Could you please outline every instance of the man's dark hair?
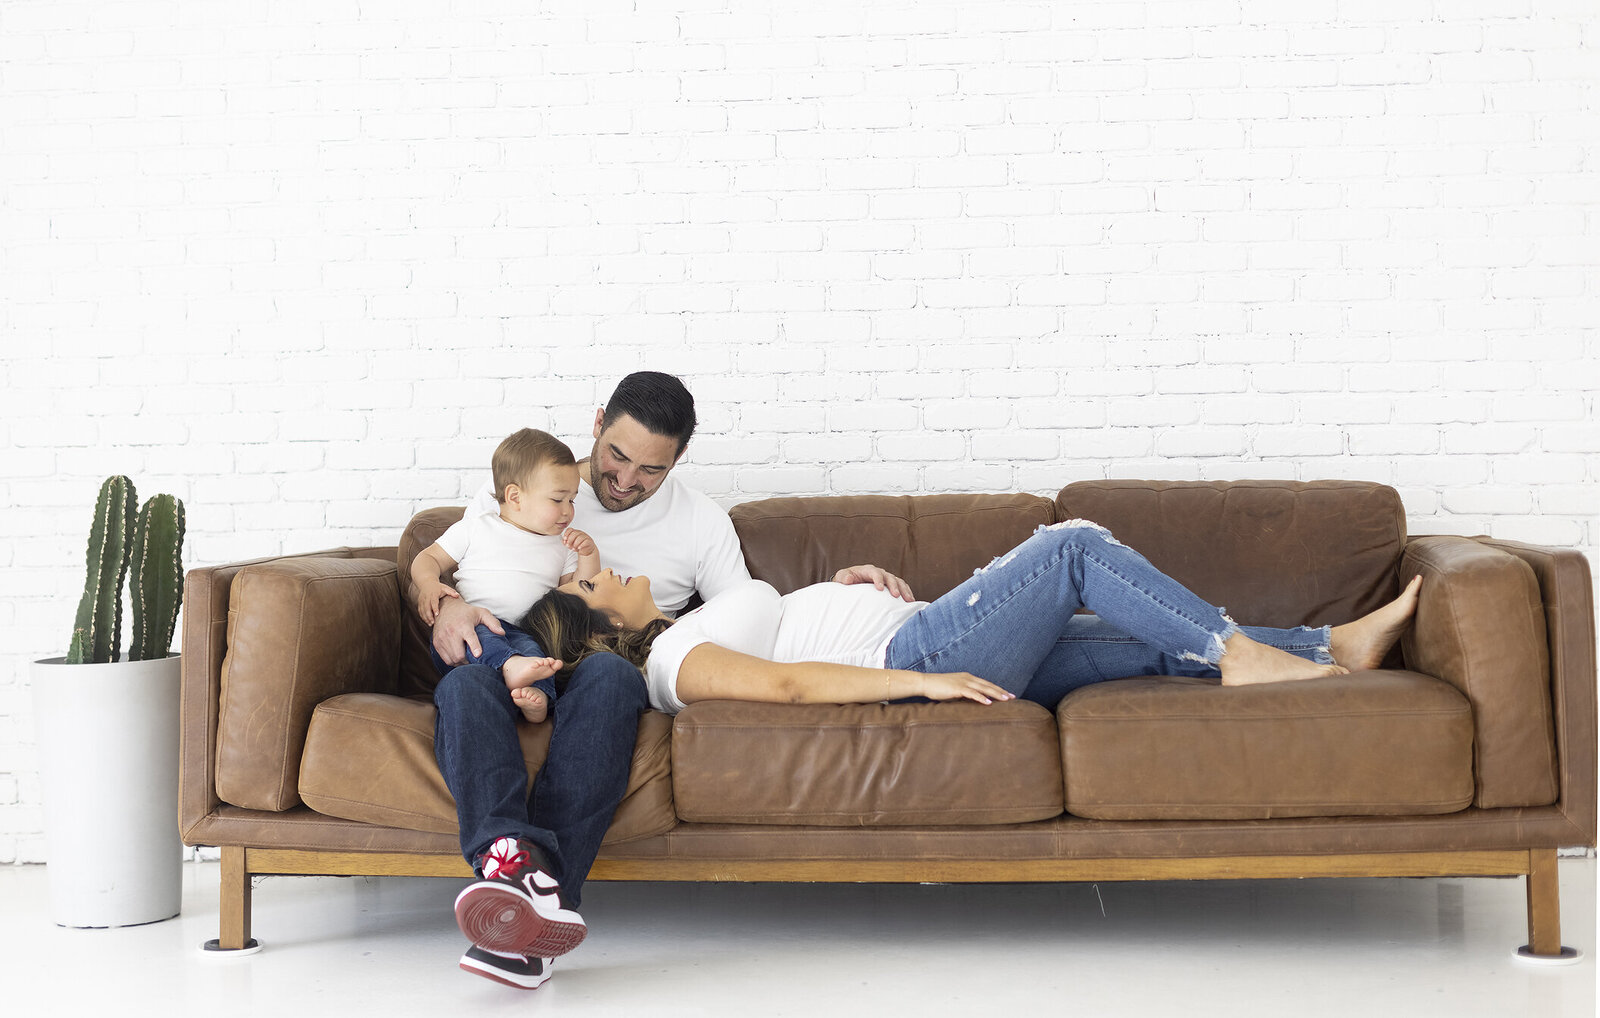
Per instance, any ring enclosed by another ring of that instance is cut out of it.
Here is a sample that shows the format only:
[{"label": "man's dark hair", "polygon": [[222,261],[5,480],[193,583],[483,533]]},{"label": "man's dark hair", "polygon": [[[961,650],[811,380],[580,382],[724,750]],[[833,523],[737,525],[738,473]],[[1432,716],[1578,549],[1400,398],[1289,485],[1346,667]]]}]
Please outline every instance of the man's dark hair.
[{"label": "man's dark hair", "polygon": [[681,456],[694,432],[697,422],[693,397],[677,376],[655,371],[642,371],[629,374],[619,382],[604,410],[602,429],[607,428],[620,416],[632,417],[653,434],[674,438],[677,443],[677,455]]}]

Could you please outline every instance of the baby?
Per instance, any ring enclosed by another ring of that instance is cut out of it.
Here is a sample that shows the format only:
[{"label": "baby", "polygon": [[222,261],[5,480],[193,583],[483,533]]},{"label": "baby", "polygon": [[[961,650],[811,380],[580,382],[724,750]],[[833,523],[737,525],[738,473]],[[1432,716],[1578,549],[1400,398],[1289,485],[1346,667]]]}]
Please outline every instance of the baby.
[{"label": "baby", "polygon": [[[445,597],[456,597],[493,612],[506,631],[503,637],[481,624],[475,630],[483,653],[472,660],[499,669],[517,707],[530,722],[543,722],[557,693],[551,678],[559,667],[526,632],[506,620],[521,618],[536,599],[562,583],[593,578],[601,568],[595,542],[585,532],[569,527],[580,480],[573,452],[561,441],[540,430],[522,429],[502,441],[493,455],[492,472],[499,513],[465,518],[451,527],[413,560],[410,571],[420,617],[432,626]],[[440,576],[454,568],[454,588],[443,583]],[[449,669],[435,652],[435,664],[442,672]]]}]

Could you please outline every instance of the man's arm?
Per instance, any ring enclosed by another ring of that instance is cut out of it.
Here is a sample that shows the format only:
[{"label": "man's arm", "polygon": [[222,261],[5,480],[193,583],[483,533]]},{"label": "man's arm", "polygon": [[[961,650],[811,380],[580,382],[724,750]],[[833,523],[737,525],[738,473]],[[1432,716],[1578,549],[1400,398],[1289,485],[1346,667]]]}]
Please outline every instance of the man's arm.
[{"label": "man's arm", "polygon": [[717,507],[706,515],[697,535],[699,546],[696,550],[695,588],[702,599],[708,600],[736,584],[751,579],[735,529],[726,512]]}]

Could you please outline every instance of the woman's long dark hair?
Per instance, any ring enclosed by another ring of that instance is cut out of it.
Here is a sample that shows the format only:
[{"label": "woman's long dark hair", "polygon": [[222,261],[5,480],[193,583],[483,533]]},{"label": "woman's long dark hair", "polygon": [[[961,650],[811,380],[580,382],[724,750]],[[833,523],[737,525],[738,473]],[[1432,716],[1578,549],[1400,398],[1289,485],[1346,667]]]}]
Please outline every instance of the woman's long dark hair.
[{"label": "woman's long dark hair", "polygon": [[615,653],[642,670],[655,639],[672,624],[671,620],[657,619],[638,629],[621,626],[605,613],[591,606],[577,595],[552,589],[533,604],[518,624],[538,642],[548,656],[562,660],[563,666],[555,679],[558,692],[563,692],[572,672],[581,661],[592,654],[606,652]]}]

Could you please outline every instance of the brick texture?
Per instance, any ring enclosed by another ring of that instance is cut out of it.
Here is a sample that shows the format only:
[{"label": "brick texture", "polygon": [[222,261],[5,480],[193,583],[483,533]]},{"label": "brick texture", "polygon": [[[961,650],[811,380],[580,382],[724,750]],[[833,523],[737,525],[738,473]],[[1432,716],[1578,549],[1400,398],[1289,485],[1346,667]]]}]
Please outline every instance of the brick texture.
[{"label": "brick texture", "polygon": [[617,376],[640,367],[680,372],[700,397],[703,430],[681,472],[725,505],[771,494],[1054,489],[1079,477],[1362,477],[1400,488],[1415,532],[1482,533],[1596,549],[1600,542],[1600,185],[1600,16],[1587,0],[1331,0],[1297,8],[1263,0],[939,3],[704,0],[613,2],[10,0],[0,12],[0,536],[0,862],[37,861],[43,848],[26,663],[66,645],[94,489],[113,471],[187,501],[189,565],[343,544],[391,543],[413,511],[470,494],[497,439],[522,424],[547,428],[585,448],[591,418]]}]

